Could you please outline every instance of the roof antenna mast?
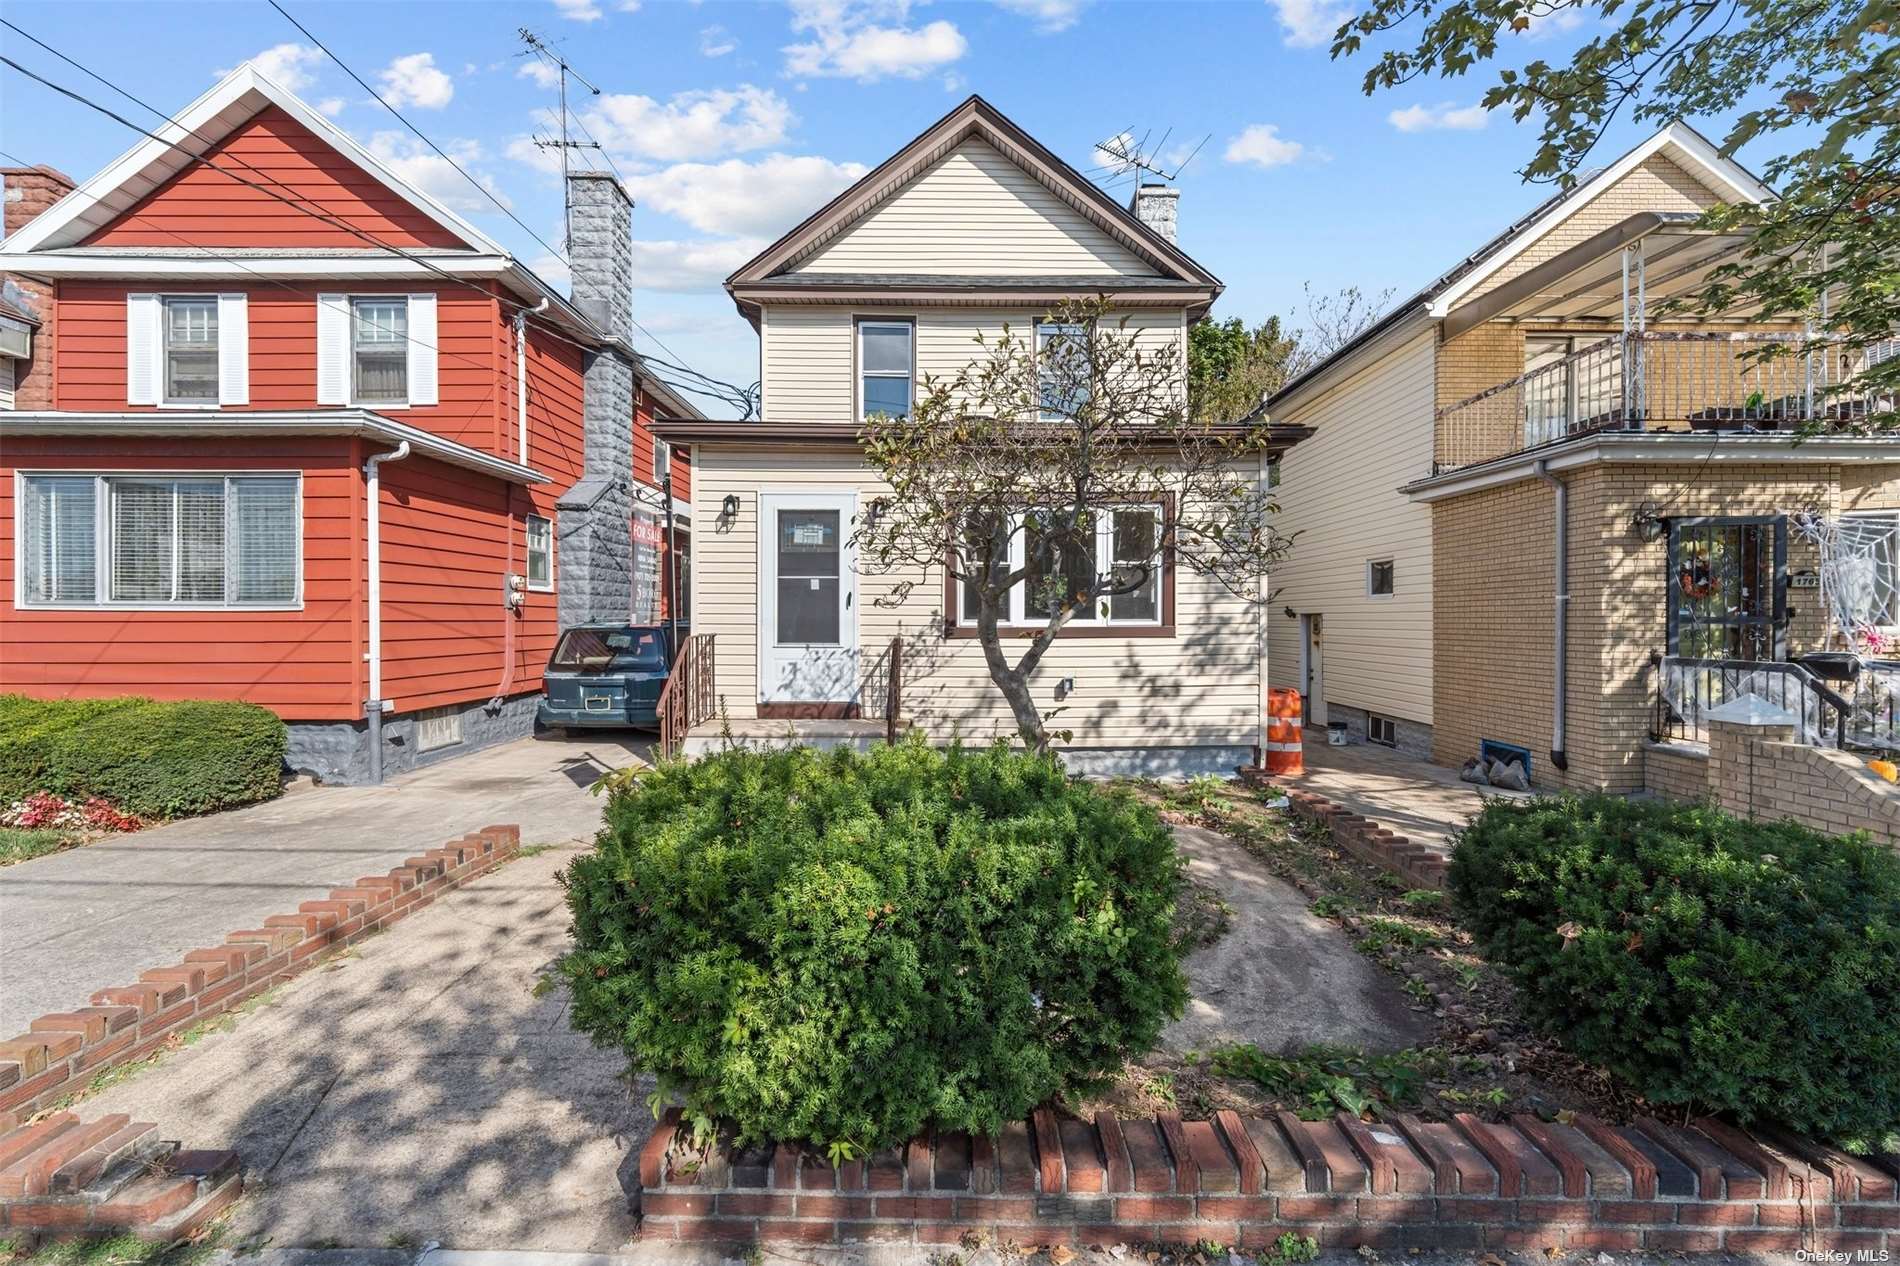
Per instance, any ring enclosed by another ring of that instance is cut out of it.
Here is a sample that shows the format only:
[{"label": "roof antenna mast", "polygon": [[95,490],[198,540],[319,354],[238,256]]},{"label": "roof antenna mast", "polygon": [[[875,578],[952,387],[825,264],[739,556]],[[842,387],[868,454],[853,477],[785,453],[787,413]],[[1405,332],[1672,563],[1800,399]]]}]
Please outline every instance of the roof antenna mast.
[{"label": "roof antenna mast", "polygon": [[560,136],[558,140],[534,137],[532,142],[539,148],[556,148],[561,154],[564,213],[563,250],[571,250],[571,199],[568,190],[568,178],[570,174],[570,152],[577,149],[601,149],[600,145],[590,139],[586,142],[570,140],[567,98],[567,82],[570,75],[594,96],[601,96],[601,89],[575,70],[556,49],[526,26],[517,29],[519,37],[527,47],[519,56],[535,56],[556,67],[559,78],[559,112]]},{"label": "roof antenna mast", "polygon": [[1098,179],[1104,185],[1112,184],[1124,177],[1133,174],[1138,178],[1144,174],[1168,182],[1175,181],[1197,155],[1211,137],[1211,133],[1205,136],[1176,163],[1167,163],[1162,155],[1173,129],[1166,129],[1160,139],[1149,145],[1150,130],[1137,139],[1131,126],[1097,143],[1093,149],[1100,163],[1094,170],[1103,173]]}]

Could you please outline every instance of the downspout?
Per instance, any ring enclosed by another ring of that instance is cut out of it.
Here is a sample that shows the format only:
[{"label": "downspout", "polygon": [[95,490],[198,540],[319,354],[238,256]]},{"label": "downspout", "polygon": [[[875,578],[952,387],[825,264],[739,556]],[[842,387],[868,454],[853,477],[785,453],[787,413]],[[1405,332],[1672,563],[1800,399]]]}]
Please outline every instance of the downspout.
[{"label": "downspout", "polygon": [[1568,489],[1565,483],[1548,472],[1546,459],[1539,459],[1534,466],[1536,476],[1553,488],[1555,528],[1554,606],[1553,721],[1552,745],[1549,755],[1553,767],[1562,773],[1568,769],[1566,746],[1567,678],[1567,618],[1570,601],[1567,559],[1568,531]]},{"label": "downspout", "polygon": [[403,460],[410,454],[410,444],[405,439],[391,452],[374,454],[367,459],[363,468],[367,489],[368,657],[368,698],[366,705],[370,746],[370,783],[379,785],[383,780],[382,724],[387,702],[382,696],[382,681],[380,541],[380,468],[383,463]]},{"label": "downspout", "polygon": [[536,307],[519,309],[514,319],[515,328],[518,431],[518,463],[527,466],[529,459],[526,359],[526,332],[528,316],[545,312],[551,301],[544,297]]},{"label": "downspout", "polygon": [[[522,608],[513,600],[515,595],[509,578],[513,576],[514,508],[516,489],[510,484],[506,498],[506,568],[503,579],[504,669],[496,694],[489,702],[490,710],[498,710],[512,692],[517,664],[516,631]],[[516,392],[519,465],[528,465],[528,392],[526,366],[526,329],[528,316],[545,311],[551,302],[545,297],[535,308],[518,310],[514,320],[516,352]]]}]

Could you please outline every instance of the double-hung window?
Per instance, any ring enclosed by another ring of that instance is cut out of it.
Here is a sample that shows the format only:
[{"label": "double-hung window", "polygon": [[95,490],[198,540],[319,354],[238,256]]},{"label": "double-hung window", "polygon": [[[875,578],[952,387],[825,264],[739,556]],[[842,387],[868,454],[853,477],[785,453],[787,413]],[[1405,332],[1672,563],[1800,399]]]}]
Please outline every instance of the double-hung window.
[{"label": "double-hung window", "polygon": [[1093,368],[1089,350],[1088,331],[1085,325],[1038,321],[1035,328],[1041,421],[1071,421],[1091,397]]},{"label": "double-hung window", "polygon": [[546,517],[530,515],[526,517],[527,565],[526,579],[528,588],[535,591],[549,591],[553,589],[553,522]]},{"label": "double-hung window", "polygon": [[406,404],[409,400],[409,340],[408,301],[404,296],[353,298],[350,304],[352,397],[360,404]]},{"label": "double-hung window", "polygon": [[219,399],[219,299],[216,295],[162,298],[164,347],[163,398],[165,404],[217,406]]},{"label": "double-hung window", "polygon": [[913,407],[914,369],[914,324],[907,320],[866,319],[858,321],[859,415],[861,420],[876,416],[905,417]]},{"label": "double-hung window", "polygon": [[[1072,526],[1061,513],[1041,511],[974,517],[965,529],[964,565],[972,568],[980,564],[983,538],[989,537],[992,574],[999,577],[1021,569],[1026,577],[1009,588],[999,624],[1041,626],[1057,608],[1089,592],[1099,584],[1115,592],[1101,593],[1068,617],[1071,624],[1092,627],[1161,626],[1166,562],[1161,547],[1163,520],[1160,505],[1144,504],[1105,508],[1086,513]],[[978,607],[976,586],[967,579],[962,586],[958,623],[966,628],[976,626]]]},{"label": "double-hung window", "polygon": [[299,603],[301,587],[300,478],[294,475],[21,474],[20,481],[21,527],[17,568],[22,606],[293,607]]}]

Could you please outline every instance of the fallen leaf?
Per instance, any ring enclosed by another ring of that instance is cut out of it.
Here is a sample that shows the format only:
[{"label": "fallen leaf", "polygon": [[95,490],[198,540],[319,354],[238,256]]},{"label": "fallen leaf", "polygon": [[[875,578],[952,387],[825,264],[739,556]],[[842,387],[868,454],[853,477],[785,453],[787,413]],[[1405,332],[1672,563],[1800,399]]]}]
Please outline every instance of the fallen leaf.
[{"label": "fallen leaf", "polygon": [[1630,934],[1626,941],[1626,952],[1633,953],[1642,948],[1644,944],[1644,935],[1640,930]]},{"label": "fallen leaf", "polygon": [[1505,1260],[1496,1253],[1485,1253],[1478,1260],[1478,1266],[1507,1266]]},{"label": "fallen leaf", "polygon": [[1065,1245],[1058,1244],[1050,1248],[1048,1253],[1049,1259],[1054,1266],[1065,1266],[1075,1258],[1076,1254],[1074,1250]]}]

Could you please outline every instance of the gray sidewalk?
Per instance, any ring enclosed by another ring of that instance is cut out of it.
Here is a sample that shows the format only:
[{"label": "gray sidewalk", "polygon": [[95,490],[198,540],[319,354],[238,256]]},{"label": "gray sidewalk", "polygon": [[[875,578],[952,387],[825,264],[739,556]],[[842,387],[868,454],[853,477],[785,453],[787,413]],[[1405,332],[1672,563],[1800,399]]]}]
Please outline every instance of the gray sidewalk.
[{"label": "gray sidewalk", "polygon": [[143,831],[0,870],[0,1037],[23,1031],[37,1015],[86,1005],[95,989],[132,982],[143,969],[176,962],[187,950],[221,943],[225,933],[249,928],[362,876],[388,870],[409,856],[487,824],[519,823],[524,846],[590,839],[599,822],[601,802],[585,790],[603,771],[646,758],[646,745],[628,746],[634,735],[619,733],[572,739],[524,739],[402,776],[381,787],[323,787],[300,790],[268,803]]}]

